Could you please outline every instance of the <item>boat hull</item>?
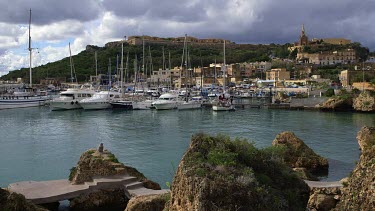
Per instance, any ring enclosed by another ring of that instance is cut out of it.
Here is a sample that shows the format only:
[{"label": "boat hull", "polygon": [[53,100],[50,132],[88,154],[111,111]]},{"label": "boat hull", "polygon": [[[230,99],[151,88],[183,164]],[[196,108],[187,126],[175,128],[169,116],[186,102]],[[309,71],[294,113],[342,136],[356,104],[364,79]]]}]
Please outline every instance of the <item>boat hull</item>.
[{"label": "boat hull", "polygon": [[74,100],[70,101],[52,101],[50,102],[50,106],[51,110],[55,111],[58,110],[69,110],[78,109],[82,109],[82,107],[79,103],[78,101],[73,101]]},{"label": "boat hull", "polygon": [[194,109],[198,109],[202,107],[202,104],[198,102],[185,102],[181,104],[180,104],[177,106],[178,110],[185,110]]},{"label": "boat hull", "polygon": [[233,111],[236,109],[232,106],[223,106],[213,105],[212,108],[213,111]]},{"label": "boat hull", "polygon": [[152,108],[153,108],[152,101],[148,102],[147,101],[143,101],[141,102],[133,102],[133,110],[148,110]]},{"label": "boat hull", "polygon": [[153,104],[156,110],[169,110],[176,109],[178,104],[177,102],[167,102],[163,103],[155,103]]},{"label": "boat hull", "polygon": [[81,102],[80,105],[81,105],[83,109],[88,110],[97,110],[108,109],[112,107],[110,103],[108,102]]},{"label": "boat hull", "polygon": [[133,108],[133,103],[130,101],[119,101],[117,102],[112,102],[111,104],[113,109],[119,109],[132,110]]},{"label": "boat hull", "polygon": [[0,110],[3,109],[24,108],[31,107],[43,106],[46,104],[47,98],[41,97],[28,97],[30,98],[22,99],[0,99]]}]

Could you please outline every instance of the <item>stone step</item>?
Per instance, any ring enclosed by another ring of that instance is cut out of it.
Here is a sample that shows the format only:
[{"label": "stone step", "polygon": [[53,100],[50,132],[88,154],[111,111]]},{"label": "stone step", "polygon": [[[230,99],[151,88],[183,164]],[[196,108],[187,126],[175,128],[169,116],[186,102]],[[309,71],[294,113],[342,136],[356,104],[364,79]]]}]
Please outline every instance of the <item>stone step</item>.
[{"label": "stone step", "polygon": [[119,167],[117,168],[115,168],[117,174],[125,174],[126,172],[125,168]]},{"label": "stone step", "polygon": [[137,182],[139,181],[135,182],[125,185],[125,188],[128,189],[132,189],[143,188],[144,186],[142,182]]}]

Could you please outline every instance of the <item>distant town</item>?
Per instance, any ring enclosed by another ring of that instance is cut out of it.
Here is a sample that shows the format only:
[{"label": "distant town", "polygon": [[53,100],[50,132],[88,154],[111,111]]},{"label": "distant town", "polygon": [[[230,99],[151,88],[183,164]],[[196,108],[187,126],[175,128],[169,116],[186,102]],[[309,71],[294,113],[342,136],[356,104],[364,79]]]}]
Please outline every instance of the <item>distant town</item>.
[{"label": "distant town", "polygon": [[[145,83],[149,86],[166,86],[178,89],[186,87],[209,87],[213,85],[221,86],[225,85],[246,87],[259,81],[265,85],[277,87],[298,86],[303,86],[315,83],[325,82],[334,84],[344,88],[363,88],[373,90],[375,82],[375,57],[367,52],[361,53],[364,55],[359,55],[364,48],[358,50],[358,43],[354,43],[350,40],[342,38],[317,38],[309,39],[305,30],[304,26],[302,26],[298,41],[288,46],[286,52],[281,52],[290,56],[281,58],[274,54],[269,56],[270,61],[264,61],[233,63],[226,64],[220,63],[212,63],[206,66],[192,67],[190,62],[178,66],[172,67],[166,61],[168,56],[163,54],[163,62],[162,67],[157,70],[153,67],[148,68],[138,64],[140,70],[129,73],[125,73],[125,83],[130,84],[136,81]],[[185,37],[169,38],[163,38],[147,36],[131,36],[126,39],[127,40],[107,43],[105,47],[118,46],[124,41],[128,45],[138,46],[147,45],[183,45]],[[228,49],[237,44],[228,40],[218,39],[199,39],[187,36],[185,41],[191,45],[221,46],[225,43]],[[109,80],[114,85],[119,79],[121,69],[117,68],[116,72],[110,76],[107,74],[99,74],[91,75],[85,82],[102,85],[109,84]],[[62,77],[46,77],[39,81],[41,86],[49,85],[60,86],[70,82],[68,78]],[[13,80],[0,81],[3,84],[27,83],[27,78],[17,78]],[[1,91],[6,91],[3,87]]]}]

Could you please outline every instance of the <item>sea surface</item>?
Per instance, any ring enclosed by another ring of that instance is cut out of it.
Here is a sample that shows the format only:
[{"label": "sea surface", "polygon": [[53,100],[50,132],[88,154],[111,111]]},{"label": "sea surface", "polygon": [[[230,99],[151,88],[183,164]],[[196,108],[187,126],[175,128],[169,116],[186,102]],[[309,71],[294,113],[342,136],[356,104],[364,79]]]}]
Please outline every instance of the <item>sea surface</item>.
[{"label": "sea surface", "polygon": [[174,174],[181,159],[189,145],[192,134],[203,132],[215,135],[219,133],[226,134],[232,137],[242,137],[254,142],[257,147],[263,147],[270,146],[276,135],[284,131],[292,131],[317,153],[329,159],[330,163],[329,176],[321,179],[328,181],[338,180],[347,176],[353,168],[359,156],[359,149],[356,139],[356,134],[363,125],[375,126],[375,114],[351,113],[327,113],[315,111],[300,111],[257,109],[246,109],[233,112],[214,112],[209,109],[179,111],[175,110],[159,111],[154,110],[144,111],[122,111],[110,110],[88,111],[81,110],[61,111],[51,111],[47,106],[21,109],[0,110],[0,187],[6,187],[12,182],[32,180],[36,181],[68,178],[70,168],[75,166],[81,154],[90,148],[96,148],[100,143],[104,143],[104,147],[114,153],[120,161],[137,169],[150,179],[155,181],[165,188],[167,182],[172,182]]}]

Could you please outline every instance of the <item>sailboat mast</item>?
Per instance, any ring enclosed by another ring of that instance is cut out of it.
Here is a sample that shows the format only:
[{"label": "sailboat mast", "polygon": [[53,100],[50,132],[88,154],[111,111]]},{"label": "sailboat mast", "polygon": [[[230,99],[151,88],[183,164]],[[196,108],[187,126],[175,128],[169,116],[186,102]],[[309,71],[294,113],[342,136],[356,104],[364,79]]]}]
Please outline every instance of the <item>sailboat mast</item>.
[{"label": "sailboat mast", "polygon": [[97,51],[95,51],[95,65],[96,75],[96,79],[97,81],[98,73],[97,60]]},{"label": "sailboat mast", "polygon": [[73,72],[73,65],[71,53],[70,41],[69,43],[69,47],[70,61],[71,76],[71,83],[75,82],[74,81]]},{"label": "sailboat mast", "polygon": [[28,46],[29,54],[29,63],[30,61],[29,67],[30,83],[30,87],[32,87],[32,55],[31,40],[31,8],[30,10],[29,25],[29,48]]},{"label": "sailboat mast", "polygon": [[162,65],[162,69],[165,70],[166,69],[165,66],[165,59],[164,46],[162,48],[162,60],[163,58]]},{"label": "sailboat mast", "polygon": [[[142,39],[143,50],[142,57],[142,73],[145,74],[145,47],[144,36],[143,34]],[[147,71],[146,73],[146,81],[147,79]]]},{"label": "sailboat mast", "polygon": [[169,71],[170,79],[169,83],[170,83],[169,89],[171,89],[172,84],[172,80],[171,67],[171,55],[169,50],[169,61],[168,59],[169,63]]},{"label": "sailboat mast", "polygon": [[225,39],[224,41],[224,46],[223,44],[224,48],[224,52],[223,50],[224,54],[223,52],[224,56],[224,61],[223,59],[224,63],[224,91],[225,93],[226,83],[226,54],[225,49],[226,51],[225,44]]},{"label": "sailboat mast", "polygon": [[121,95],[123,99],[123,93],[124,95],[123,90],[123,79],[124,75],[123,70],[123,45],[124,43],[122,42],[121,54],[121,58],[120,71],[121,71],[120,74],[121,80],[120,84],[121,90]]}]

